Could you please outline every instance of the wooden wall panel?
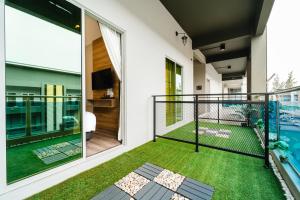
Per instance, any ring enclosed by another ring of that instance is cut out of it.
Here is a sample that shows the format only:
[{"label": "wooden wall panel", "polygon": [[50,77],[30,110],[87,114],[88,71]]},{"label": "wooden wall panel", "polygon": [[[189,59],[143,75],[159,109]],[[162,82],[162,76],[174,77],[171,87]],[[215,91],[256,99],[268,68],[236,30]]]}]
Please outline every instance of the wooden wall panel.
[{"label": "wooden wall panel", "polygon": [[[113,89],[115,98],[117,103],[115,108],[94,108],[94,113],[97,118],[97,127],[96,134],[100,134],[103,133],[108,134],[116,138],[119,128],[119,115],[120,111],[119,96],[120,82],[116,74],[113,73],[114,83],[114,87]],[[111,68],[113,71],[112,64],[107,51],[102,37],[93,42],[93,72],[106,69]],[[93,99],[96,100],[102,98],[106,92],[106,90],[94,90],[93,93]]]}]

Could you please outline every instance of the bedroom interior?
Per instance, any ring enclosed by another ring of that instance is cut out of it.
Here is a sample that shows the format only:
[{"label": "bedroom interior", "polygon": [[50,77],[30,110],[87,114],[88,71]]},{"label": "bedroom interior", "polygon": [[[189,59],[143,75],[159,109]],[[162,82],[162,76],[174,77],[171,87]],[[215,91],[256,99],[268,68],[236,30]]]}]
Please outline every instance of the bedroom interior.
[{"label": "bedroom interior", "polygon": [[90,156],[114,147],[121,144],[121,139],[119,135],[120,107],[120,80],[114,68],[101,33],[99,22],[95,19],[87,14],[85,16],[85,28],[86,34],[85,38],[86,52],[86,109],[87,113],[86,115],[87,121],[91,122],[95,121],[96,128],[92,123],[90,128],[88,124],[86,147],[87,145],[87,156]]}]

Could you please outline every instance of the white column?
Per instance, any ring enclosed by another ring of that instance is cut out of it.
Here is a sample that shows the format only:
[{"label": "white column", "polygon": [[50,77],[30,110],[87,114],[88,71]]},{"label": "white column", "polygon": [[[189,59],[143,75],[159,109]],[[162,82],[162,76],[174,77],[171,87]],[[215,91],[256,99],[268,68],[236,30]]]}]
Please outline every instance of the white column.
[{"label": "white column", "polygon": [[263,93],[267,91],[266,87],[267,73],[267,32],[266,28],[264,32],[261,36],[253,37],[251,40],[251,92],[254,93]]},{"label": "white column", "polygon": [[6,114],[5,103],[5,58],[4,37],[4,0],[0,0],[0,114],[1,112],[0,119],[0,196],[2,192],[3,194],[6,187],[6,120],[5,122],[6,118],[5,112]]}]

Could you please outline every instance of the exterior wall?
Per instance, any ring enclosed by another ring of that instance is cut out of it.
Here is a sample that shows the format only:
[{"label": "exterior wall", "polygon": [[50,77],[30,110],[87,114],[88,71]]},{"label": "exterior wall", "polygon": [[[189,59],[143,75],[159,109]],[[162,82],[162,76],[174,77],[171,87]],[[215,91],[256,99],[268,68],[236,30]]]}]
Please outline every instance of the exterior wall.
[{"label": "exterior wall", "polygon": [[[223,91],[222,79],[222,75],[217,73],[217,72],[211,64],[200,63],[197,59],[194,62],[194,93],[197,94],[221,94]],[[199,111],[201,114],[209,111],[209,107],[207,105],[204,105],[200,106]],[[202,86],[202,90],[197,90],[196,86]]]},{"label": "exterior wall", "polygon": [[[77,90],[81,90],[79,89],[81,79],[80,75],[73,74],[68,74],[68,76],[65,75],[65,73],[58,72],[39,69],[36,68],[20,67],[12,65],[7,65],[6,70],[6,81],[7,79],[6,85],[9,86],[15,86],[34,87],[41,88],[42,90],[41,91],[41,95],[44,95],[44,90],[42,88],[44,88],[46,83],[47,84],[59,84],[63,85],[65,89]],[[27,77],[32,77],[29,81]],[[9,92],[9,90],[6,91]]]},{"label": "exterior wall", "polygon": [[242,79],[242,83],[241,92],[243,93],[247,93],[247,76],[246,76]]},{"label": "exterior wall", "polygon": [[[198,61],[194,61],[194,93],[197,94],[222,93],[222,87],[223,89],[222,80],[222,75],[217,73],[217,72],[211,64],[205,64],[201,63]],[[197,90],[196,87],[198,86],[200,85],[202,86],[202,90]],[[208,84],[208,79],[210,82],[209,87]]]},{"label": "exterior wall", "polygon": [[206,59],[203,53],[198,49],[193,51],[194,58],[200,62],[201,63],[206,63]]},{"label": "exterior wall", "polygon": [[[120,146],[89,158],[84,158],[24,180],[5,187],[5,167],[0,166],[0,199],[22,199],[61,182],[71,177],[95,166],[140,145],[144,144],[152,138],[152,101],[151,94],[165,94],[165,57],[169,57],[183,66],[183,93],[193,93],[193,83],[192,79],[193,75],[193,54],[191,40],[184,46],[180,38],[175,36],[175,31],[182,32],[182,28],[178,24],[158,0],[151,1],[145,0],[125,0],[121,1],[115,0],[79,0],[73,3],[86,7],[94,14],[110,22],[124,31],[124,69],[125,79],[124,83],[125,89],[125,128],[124,133],[126,137],[125,145]],[[5,156],[5,136],[1,133],[0,149],[1,147],[1,164]],[[1,122],[0,126],[1,130],[5,130],[5,115],[0,115]],[[0,68],[2,75],[4,70],[4,59],[1,51],[0,59],[1,63]],[[0,96],[4,98],[4,81],[0,88]],[[3,48],[3,38],[1,33],[0,44],[0,48]],[[1,31],[3,31],[3,18],[0,18]],[[5,110],[1,100],[0,107],[1,111]],[[0,1],[0,9],[4,5]]]},{"label": "exterior wall", "polygon": [[267,74],[267,30],[265,30],[263,34],[260,36],[255,37],[251,39],[251,92],[254,93],[262,93],[267,92],[266,84]]},{"label": "exterior wall", "polygon": [[206,87],[206,93],[216,94],[217,93],[222,93],[222,75],[217,73],[217,72],[211,64],[207,64],[206,67],[206,75],[205,79],[210,81],[210,88]]},{"label": "exterior wall", "polygon": [[[131,149],[148,141],[152,138],[152,112],[151,95],[156,94],[165,94],[165,58],[166,56],[183,66],[183,93],[192,93],[193,89],[193,82],[189,81],[193,75],[193,65],[192,60],[193,54],[191,44],[191,40],[189,40],[186,46],[183,45],[181,39],[175,35],[175,31],[183,31],[178,24],[158,0],[154,1],[141,0],[109,1],[104,0],[92,1],[81,0],[79,2],[90,8],[95,12],[125,30],[125,70],[126,78],[125,82],[126,86],[126,107],[127,113],[126,120],[127,144]],[[111,13],[119,13],[114,15]]]},{"label": "exterior wall", "polygon": [[240,89],[241,91],[241,93],[247,93],[247,78],[246,76],[241,79],[235,80],[231,80],[223,81],[223,92],[224,94],[228,93],[228,89],[231,88]]},{"label": "exterior wall", "polygon": [[[198,62],[200,61],[195,60],[194,63],[194,93],[196,94],[200,94],[205,93],[205,75],[206,65],[202,63]],[[197,86],[202,86],[202,88],[201,90],[197,90]]]}]

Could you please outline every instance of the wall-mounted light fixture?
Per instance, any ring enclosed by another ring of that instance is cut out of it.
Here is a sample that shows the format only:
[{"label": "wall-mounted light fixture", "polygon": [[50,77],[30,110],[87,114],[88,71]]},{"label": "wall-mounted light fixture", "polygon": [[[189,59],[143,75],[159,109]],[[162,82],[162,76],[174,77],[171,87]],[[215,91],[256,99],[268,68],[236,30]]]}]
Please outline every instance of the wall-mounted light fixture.
[{"label": "wall-mounted light fixture", "polygon": [[225,43],[221,43],[220,45],[214,47],[210,47],[205,49],[201,49],[201,51],[205,51],[219,48],[220,51],[225,51],[226,49]]},{"label": "wall-mounted light fixture", "polygon": [[186,45],[188,37],[187,38],[186,33],[180,33],[176,31],[175,34],[176,36],[181,35],[183,35],[181,38],[184,45]]}]

